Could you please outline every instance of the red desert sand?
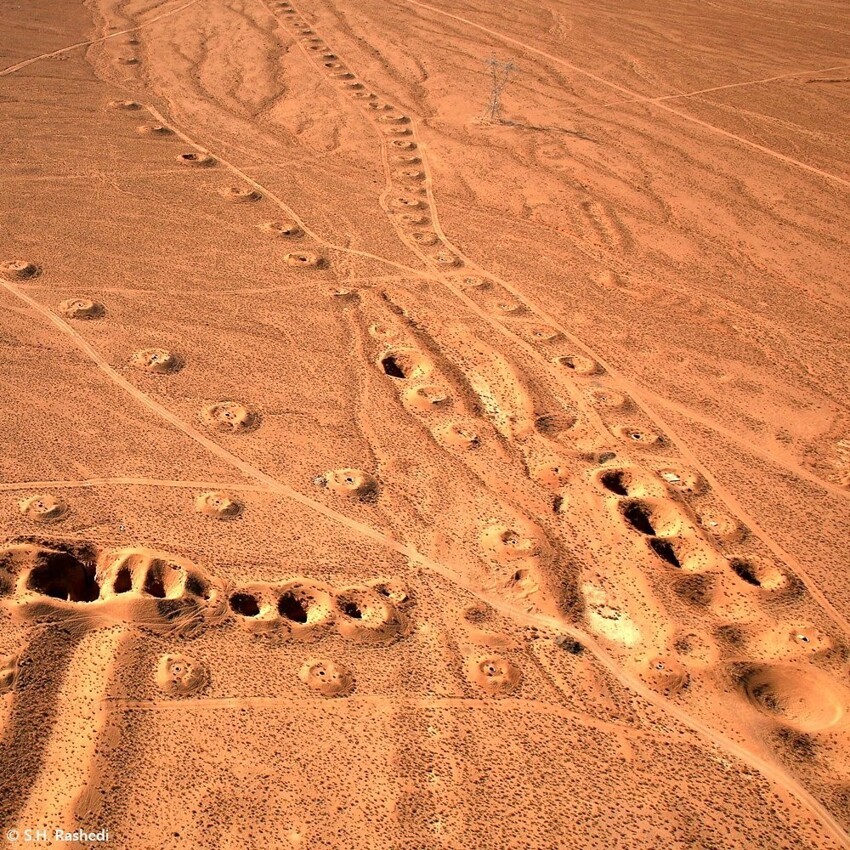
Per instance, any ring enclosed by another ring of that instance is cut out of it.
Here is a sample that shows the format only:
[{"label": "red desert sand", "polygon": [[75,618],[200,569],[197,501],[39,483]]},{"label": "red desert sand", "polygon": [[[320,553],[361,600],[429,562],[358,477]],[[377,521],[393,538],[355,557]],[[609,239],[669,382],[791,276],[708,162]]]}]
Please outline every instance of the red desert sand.
[{"label": "red desert sand", "polygon": [[850,23],[838,0],[491,2],[480,0],[29,0],[0,7],[0,824],[8,846],[230,849],[475,850],[850,847],[850,409],[848,405],[850,229]]}]

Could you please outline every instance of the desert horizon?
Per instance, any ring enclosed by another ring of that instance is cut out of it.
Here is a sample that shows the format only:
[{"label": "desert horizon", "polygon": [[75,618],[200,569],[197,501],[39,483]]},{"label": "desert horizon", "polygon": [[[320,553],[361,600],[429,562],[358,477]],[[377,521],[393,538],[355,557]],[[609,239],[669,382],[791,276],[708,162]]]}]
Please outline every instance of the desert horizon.
[{"label": "desert horizon", "polygon": [[338,0],[29,0],[0,8],[0,349],[4,403],[0,488],[0,821],[7,847],[498,849],[850,848],[850,411],[847,400],[850,245],[850,18],[838,0],[520,2],[499,8],[474,0]]}]

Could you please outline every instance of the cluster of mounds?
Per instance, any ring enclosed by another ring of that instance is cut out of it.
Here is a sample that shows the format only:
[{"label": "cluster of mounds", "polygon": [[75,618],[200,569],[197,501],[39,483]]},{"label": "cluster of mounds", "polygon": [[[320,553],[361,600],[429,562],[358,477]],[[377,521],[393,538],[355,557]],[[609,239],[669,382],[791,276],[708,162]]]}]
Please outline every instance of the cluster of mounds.
[{"label": "cluster of mounds", "polygon": [[404,600],[399,603],[394,602],[384,582],[352,586],[336,589],[328,585],[303,579],[294,579],[276,584],[252,583],[236,589],[229,597],[229,606],[245,628],[254,633],[287,638],[318,638],[332,628],[345,639],[368,644],[390,643],[405,635],[408,628],[408,620],[403,610]]},{"label": "cluster of mounds", "polygon": [[215,623],[227,614],[222,585],[186,559],[146,548],[102,549],[90,543],[66,543],[59,541],[25,541],[8,545],[0,551],[0,588],[11,603],[14,614],[25,620],[65,621],[94,629],[110,623],[124,622],[149,630],[189,634],[209,623]]}]

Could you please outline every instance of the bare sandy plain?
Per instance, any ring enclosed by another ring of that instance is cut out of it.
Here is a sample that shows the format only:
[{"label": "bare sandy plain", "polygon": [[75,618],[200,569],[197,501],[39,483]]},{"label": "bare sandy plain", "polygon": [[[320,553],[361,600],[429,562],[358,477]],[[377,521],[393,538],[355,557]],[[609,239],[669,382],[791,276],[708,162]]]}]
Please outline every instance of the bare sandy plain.
[{"label": "bare sandy plain", "polygon": [[[0,7],[0,349],[3,395],[0,464],[0,819],[4,829],[110,829],[110,847],[142,848],[846,848],[850,817],[848,274],[850,270],[850,19],[838,0],[656,3],[645,0],[495,4],[472,0],[124,0],[29,0]],[[519,67],[504,96],[504,121],[483,122],[489,56]]]}]

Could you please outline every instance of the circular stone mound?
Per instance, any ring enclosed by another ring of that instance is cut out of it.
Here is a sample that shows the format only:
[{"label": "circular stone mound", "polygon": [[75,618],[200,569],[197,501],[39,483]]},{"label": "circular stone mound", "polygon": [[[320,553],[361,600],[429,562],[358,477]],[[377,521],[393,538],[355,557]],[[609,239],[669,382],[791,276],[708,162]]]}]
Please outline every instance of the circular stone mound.
[{"label": "circular stone mound", "polygon": [[59,312],[67,318],[82,320],[96,319],[102,317],[105,312],[105,308],[101,303],[92,301],[84,298],[74,298],[63,301],[59,305]]},{"label": "circular stone mound", "polygon": [[439,409],[445,409],[451,406],[452,400],[447,390],[437,385],[429,384],[410,388],[404,392],[404,400],[408,407],[419,412],[427,413]]},{"label": "circular stone mound", "polygon": [[108,103],[111,108],[127,111],[137,111],[142,109],[142,104],[132,100],[113,100]]},{"label": "circular stone mound", "polygon": [[544,548],[542,534],[533,527],[524,528],[521,524],[511,525],[503,523],[495,523],[485,528],[481,535],[482,546],[498,560],[510,562],[539,556]]},{"label": "circular stone mound", "polygon": [[222,401],[205,406],[201,412],[201,420],[211,429],[219,432],[230,433],[242,433],[253,430],[260,425],[260,415],[239,402],[231,401]]},{"label": "circular stone mound", "polygon": [[262,194],[254,189],[230,186],[219,190],[219,194],[227,201],[237,203],[258,201],[262,199]]},{"label": "circular stone mound", "polygon": [[587,396],[594,407],[605,410],[624,410],[630,406],[630,401],[623,393],[604,387],[591,387],[587,392]]},{"label": "circular stone mound", "polygon": [[612,430],[616,436],[625,441],[636,443],[644,446],[651,447],[659,446],[664,444],[664,438],[660,435],[635,427],[627,425],[617,426]]},{"label": "circular stone mound", "polygon": [[241,502],[234,500],[219,492],[207,492],[199,495],[195,501],[195,509],[198,513],[221,520],[231,520],[240,516],[243,510],[243,506]]},{"label": "circular stone mound", "polygon": [[409,226],[416,226],[426,224],[429,220],[427,216],[410,213],[403,213],[398,215],[398,221],[403,224]]},{"label": "circular stone mound", "polygon": [[161,137],[173,135],[173,131],[168,127],[164,125],[143,125],[138,127],[138,132],[143,135],[148,135]]},{"label": "circular stone mound", "polygon": [[462,288],[469,289],[482,290],[491,288],[491,282],[485,278],[469,276],[462,281]]},{"label": "circular stone mound", "polygon": [[690,470],[679,468],[666,467],[657,471],[662,480],[673,490],[689,495],[698,495],[704,492],[706,488],[706,483],[702,476],[697,472]]},{"label": "circular stone mound", "polygon": [[576,424],[576,416],[566,413],[555,413],[553,414],[544,414],[537,417],[534,422],[534,427],[537,432],[545,437],[555,440],[569,434]]},{"label": "circular stone mound", "polygon": [[597,363],[591,359],[578,354],[569,354],[556,357],[554,362],[578,375],[591,375],[595,374],[599,371],[599,367]]},{"label": "circular stone mound", "polygon": [[398,339],[401,335],[400,330],[394,327],[380,323],[374,323],[369,326],[368,333],[375,338],[390,342]]},{"label": "circular stone mound", "polygon": [[397,171],[395,176],[399,179],[402,180],[423,181],[426,176],[424,172],[420,170],[410,168],[412,169],[401,169]]},{"label": "circular stone mound", "polygon": [[41,523],[51,523],[59,520],[67,514],[68,510],[67,504],[62,500],[50,495],[36,495],[19,501],[19,509],[23,515],[34,522]]},{"label": "circular stone mound", "polygon": [[322,258],[315,254],[306,252],[304,253],[287,253],[284,258],[285,262],[290,266],[306,268],[317,268],[321,266],[323,262]]},{"label": "circular stone mound", "polygon": [[409,123],[409,119],[407,116],[395,114],[386,114],[378,117],[378,120],[383,123],[398,125]]},{"label": "circular stone mound", "polygon": [[679,693],[689,685],[690,677],[685,667],[675,658],[658,656],[649,660],[647,677],[654,688],[667,694]]},{"label": "circular stone mound", "polygon": [[418,244],[429,247],[438,243],[439,239],[435,232],[428,231],[422,231],[418,232],[411,233],[411,239]]},{"label": "circular stone mound", "polygon": [[183,367],[183,361],[179,356],[166,350],[157,348],[139,350],[130,357],[130,365],[137,370],[159,375],[176,373]]},{"label": "circular stone mound", "polygon": [[495,305],[496,313],[503,315],[512,317],[521,315],[528,311],[525,305],[519,302],[500,302]]},{"label": "circular stone mound", "polygon": [[417,146],[415,142],[409,140],[401,139],[393,139],[388,143],[393,147],[402,150],[414,150]]},{"label": "circular stone mound", "polygon": [[372,588],[380,595],[386,598],[393,604],[397,606],[404,606],[412,601],[412,593],[409,587],[401,580],[394,578],[376,579],[367,582],[368,587]]},{"label": "circular stone mound", "polygon": [[350,670],[343,665],[324,659],[310,659],[303,664],[298,673],[299,678],[303,683],[323,696],[329,698],[346,696],[354,690],[354,677]]},{"label": "circular stone mound", "polygon": [[532,478],[548,488],[555,490],[559,490],[568,482],[570,475],[569,471],[564,465],[557,463],[544,463],[533,467],[530,471]]},{"label": "circular stone mound", "polygon": [[418,209],[422,207],[423,203],[420,199],[408,196],[399,196],[394,198],[392,202],[393,206],[400,209]]},{"label": "circular stone mound", "polygon": [[213,157],[197,152],[186,152],[178,155],[177,160],[183,164],[188,166],[203,167],[209,167],[214,165],[216,161]]},{"label": "circular stone mound", "polygon": [[793,646],[800,648],[805,653],[813,655],[828,652],[834,648],[835,644],[831,636],[830,636],[814,626],[804,626],[791,629],[788,637]]},{"label": "circular stone mound", "polygon": [[477,432],[471,427],[463,423],[458,422],[454,422],[441,427],[438,431],[438,437],[446,444],[454,448],[468,451],[478,449],[481,444],[481,439]]},{"label": "circular stone mound", "polygon": [[33,263],[23,260],[9,260],[0,262],[0,276],[17,280],[27,280],[39,276],[41,272],[40,267]]},{"label": "circular stone mound", "polygon": [[377,498],[379,486],[375,477],[364,471],[353,468],[340,468],[342,469],[328,471],[316,479],[317,483],[338,495],[361,501],[372,501]]},{"label": "circular stone mound", "polygon": [[730,515],[711,512],[702,514],[698,518],[700,526],[719,540],[728,543],[735,543],[743,541],[748,536],[748,530],[737,519]]},{"label": "circular stone mound", "polygon": [[259,225],[260,229],[269,234],[275,236],[289,238],[294,238],[302,235],[302,231],[300,227],[293,222],[287,221],[269,221]]},{"label": "circular stone mound", "polygon": [[467,676],[471,682],[491,696],[500,696],[508,694],[515,690],[520,683],[521,677],[519,669],[507,659],[498,655],[487,655],[473,657],[468,659],[465,666]]},{"label": "circular stone mound", "polygon": [[462,265],[460,259],[454,255],[448,252],[442,251],[430,256],[430,259],[437,264],[446,267],[454,267]]},{"label": "circular stone mound", "polygon": [[846,710],[845,697],[840,686],[825,673],[816,668],[792,665],[762,665],[745,670],[740,680],[744,692],[751,705],[761,712],[787,725],[802,731],[813,732],[821,731],[834,726],[842,719]]},{"label": "circular stone mound", "polygon": [[389,599],[381,594],[374,587],[358,586],[344,589],[336,595],[337,630],[342,637],[364,643],[374,644],[391,642],[402,636],[406,630],[406,620]]},{"label": "circular stone mound", "polygon": [[202,664],[186,656],[166,654],[162,656],[157,666],[155,677],[156,684],[167,694],[176,695],[187,695],[199,691],[207,682],[206,672]]},{"label": "circular stone mound", "polygon": [[527,330],[527,336],[533,341],[545,343],[558,341],[563,335],[556,329],[546,325],[532,325]]}]

